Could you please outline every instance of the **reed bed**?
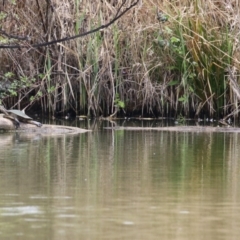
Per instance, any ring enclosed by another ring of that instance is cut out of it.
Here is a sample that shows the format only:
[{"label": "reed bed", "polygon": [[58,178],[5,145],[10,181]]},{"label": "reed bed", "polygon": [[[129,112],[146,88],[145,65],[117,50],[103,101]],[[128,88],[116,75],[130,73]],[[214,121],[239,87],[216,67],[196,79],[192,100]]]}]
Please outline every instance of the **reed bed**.
[{"label": "reed bed", "polygon": [[[1,67],[1,86],[0,99],[9,107],[15,105],[19,107],[30,105],[40,106],[43,112],[53,114],[63,114],[70,111],[76,114],[84,114],[96,117],[103,115],[108,117],[115,111],[129,115],[155,116],[214,117],[239,116],[238,110],[240,93],[238,85],[239,77],[239,34],[240,18],[238,10],[239,4],[237,0],[214,1],[194,0],[172,1],[140,0],[138,4],[112,25],[93,34],[72,40],[41,48],[32,48],[31,44],[46,42],[83,33],[106,23],[113,19],[124,0],[105,0],[101,1],[89,0],[69,0],[65,1],[55,0],[49,1],[27,0],[8,2],[1,6],[0,27],[13,36],[27,36],[27,39],[21,40],[1,34],[0,44],[22,44],[24,48],[9,49],[5,48],[0,51]],[[123,7],[128,7],[133,1],[126,1]],[[2,90],[7,86],[7,91]]]}]

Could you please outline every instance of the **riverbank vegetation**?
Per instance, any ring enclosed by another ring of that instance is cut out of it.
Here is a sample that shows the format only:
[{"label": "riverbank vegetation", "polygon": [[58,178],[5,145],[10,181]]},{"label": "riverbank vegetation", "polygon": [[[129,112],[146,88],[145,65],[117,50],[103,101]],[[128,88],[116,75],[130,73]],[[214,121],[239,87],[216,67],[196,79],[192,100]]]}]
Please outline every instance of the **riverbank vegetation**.
[{"label": "riverbank vegetation", "polygon": [[[239,113],[238,109],[240,97],[239,80],[239,37],[240,29],[239,2],[235,0],[212,1],[198,0],[169,1],[141,0],[123,16],[107,28],[86,36],[40,48],[33,48],[30,44],[38,44],[76,35],[105,24],[112,20],[117,13],[129,7],[134,1],[114,0],[97,1],[93,0],[69,0],[65,1],[55,0],[49,1],[25,0],[23,1],[8,1],[1,6],[0,23],[1,30],[0,45],[1,73],[0,86],[0,98],[8,107],[13,106],[23,107],[30,105],[37,107],[45,113],[56,114],[63,114],[69,111],[77,115],[82,114],[96,117],[101,116],[109,116],[117,110],[119,114],[164,117],[176,117],[180,115],[187,117],[207,117],[226,118],[231,116],[238,117]],[[9,44],[20,44],[22,48],[1,48]]]}]

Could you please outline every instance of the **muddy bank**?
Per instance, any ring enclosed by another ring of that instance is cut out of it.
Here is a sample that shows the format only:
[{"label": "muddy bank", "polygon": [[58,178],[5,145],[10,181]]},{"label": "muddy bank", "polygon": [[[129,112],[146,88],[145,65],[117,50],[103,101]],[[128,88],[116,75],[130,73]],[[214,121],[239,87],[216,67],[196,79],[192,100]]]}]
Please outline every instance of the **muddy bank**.
[{"label": "muddy bank", "polygon": [[114,128],[108,127],[104,128],[104,129],[121,130],[125,130],[140,131],[144,130],[158,131],[163,131],[182,132],[239,132],[240,134],[240,128],[232,127],[220,127],[202,126],[175,126],[171,127],[130,127],[112,127]]}]

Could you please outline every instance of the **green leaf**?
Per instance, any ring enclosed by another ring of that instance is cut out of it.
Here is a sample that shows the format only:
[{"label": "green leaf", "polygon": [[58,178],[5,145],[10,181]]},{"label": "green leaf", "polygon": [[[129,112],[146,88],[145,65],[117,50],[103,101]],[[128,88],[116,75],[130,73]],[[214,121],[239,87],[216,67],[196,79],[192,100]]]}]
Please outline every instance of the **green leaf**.
[{"label": "green leaf", "polygon": [[180,41],[180,39],[175,37],[171,37],[171,43],[179,43]]},{"label": "green leaf", "polygon": [[173,80],[169,82],[168,85],[169,86],[173,86],[179,84],[179,81],[175,80]]}]

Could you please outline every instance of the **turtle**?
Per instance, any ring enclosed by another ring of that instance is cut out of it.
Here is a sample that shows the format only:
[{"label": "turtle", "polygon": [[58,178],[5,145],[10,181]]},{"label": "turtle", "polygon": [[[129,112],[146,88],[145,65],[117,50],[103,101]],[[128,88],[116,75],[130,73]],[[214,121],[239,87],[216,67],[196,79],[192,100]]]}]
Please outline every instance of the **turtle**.
[{"label": "turtle", "polygon": [[42,125],[41,123],[33,120],[32,118],[25,114],[25,111],[23,110],[12,109],[8,110],[3,107],[5,106],[0,105],[0,112],[1,110],[4,114],[4,117],[14,121],[14,123],[16,127],[16,129],[19,128],[20,124],[20,122],[22,122],[37,125],[35,126],[41,127]]}]

